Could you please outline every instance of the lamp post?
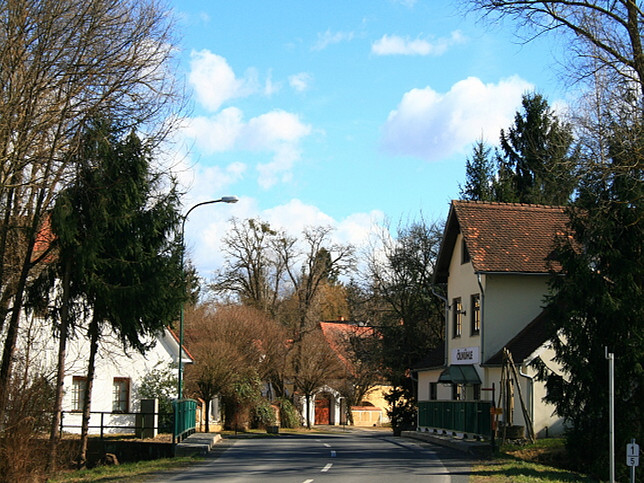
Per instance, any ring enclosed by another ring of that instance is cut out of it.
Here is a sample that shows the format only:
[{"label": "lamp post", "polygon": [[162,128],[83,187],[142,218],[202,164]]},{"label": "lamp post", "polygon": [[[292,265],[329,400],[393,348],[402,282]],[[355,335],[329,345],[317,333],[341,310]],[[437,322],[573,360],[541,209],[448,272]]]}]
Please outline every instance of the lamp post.
[{"label": "lamp post", "polygon": [[[206,201],[195,204],[184,214],[182,221],[180,234],[181,240],[181,268],[183,271],[184,265],[184,256],[185,248],[184,244],[185,224],[188,217],[192,211],[201,206],[211,204],[223,202],[224,203],[236,203],[239,199],[235,196],[226,196],[218,199]],[[179,345],[178,358],[178,400],[183,399],[183,379],[182,375],[183,371],[182,361],[184,338],[184,304],[182,301],[180,309]]]}]

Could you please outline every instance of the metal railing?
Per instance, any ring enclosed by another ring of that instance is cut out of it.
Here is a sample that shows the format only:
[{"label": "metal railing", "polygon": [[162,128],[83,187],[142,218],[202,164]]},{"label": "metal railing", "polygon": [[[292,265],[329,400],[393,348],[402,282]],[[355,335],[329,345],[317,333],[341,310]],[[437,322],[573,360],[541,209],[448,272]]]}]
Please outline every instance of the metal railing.
[{"label": "metal railing", "polygon": [[423,427],[456,432],[488,438],[492,438],[492,427],[491,410],[494,404],[490,401],[419,401],[418,406],[418,426]]},{"label": "metal railing", "polygon": [[177,443],[182,441],[187,436],[195,432],[196,424],[196,415],[197,401],[190,399],[183,399],[173,402],[174,410],[174,421],[173,442]]},{"label": "metal railing", "polygon": [[[149,424],[144,424],[136,419],[142,416],[158,416],[157,424],[153,427],[160,433],[168,433],[172,431],[174,426],[173,422],[174,418],[174,413],[150,412],[120,412],[98,411],[91,411],[88,429],[91,434],[96,434],[93,430],[97,430],[102,439],[111,430],[117,430],[119,432],[136,434],[138,430],[149,429]],[[60,428],[61,433],[66,430],[74,430],[79,433],[82,427],[82,412],[78,411],[61,411]],[[70,423],[70,419],[75,421]]]}]

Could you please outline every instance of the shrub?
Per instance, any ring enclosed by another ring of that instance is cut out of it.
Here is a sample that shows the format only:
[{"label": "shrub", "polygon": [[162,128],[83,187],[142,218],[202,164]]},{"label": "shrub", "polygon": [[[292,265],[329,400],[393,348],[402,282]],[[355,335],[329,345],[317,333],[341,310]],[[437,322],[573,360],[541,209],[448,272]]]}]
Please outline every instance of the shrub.
[{"label": "shrub", "polygon": [[290,400],[286,398],[280,398],[278,402],[280,409],[280,421],[281,427],[286,428],[295,428],[301,426],[301,416],[294,404]]}]

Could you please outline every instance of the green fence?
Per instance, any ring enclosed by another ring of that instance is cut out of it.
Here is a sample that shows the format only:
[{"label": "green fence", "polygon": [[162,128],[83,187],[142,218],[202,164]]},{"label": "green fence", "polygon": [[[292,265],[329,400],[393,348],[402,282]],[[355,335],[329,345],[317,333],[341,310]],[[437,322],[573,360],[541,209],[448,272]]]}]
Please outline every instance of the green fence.
[{"label": "green fence", "polygon": [[196,425],[196,413],[197,401],[190,399],[183,399],[173,402],[174,410],[174,423],[173,442],[180,442],[195,431]]},{"label": "green fence", "polygon": [[491,416],[492,401],[420,401],[418,404],[418,427],[423,427],[439,429],[486,437],[491,437],[492,433]]}]

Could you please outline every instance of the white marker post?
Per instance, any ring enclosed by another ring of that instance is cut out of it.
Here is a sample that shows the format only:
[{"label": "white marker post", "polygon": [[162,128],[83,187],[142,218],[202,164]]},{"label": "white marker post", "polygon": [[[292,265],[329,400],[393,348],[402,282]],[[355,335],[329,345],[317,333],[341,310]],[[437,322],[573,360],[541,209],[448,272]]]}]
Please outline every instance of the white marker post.
[{"label": "white marker post", "polygon": [[627,444],[627,451],[626,449],[627,460],[626,462],[627,466],[631,467],[631,483],[635,483],[635,467],[639,466],[639,445],[635,443],[635,439],[632,439],[630,444]]},{"label": "white marker post", "polygon": [[614,436],[615,432],[614,415],[614,353],[609,353],[607,347],[605,347],[605,356],[608,361],[609,379],[609,386],[608,390],[609,400],[609,445],[610,483],[615,483],[615,459]]}]

